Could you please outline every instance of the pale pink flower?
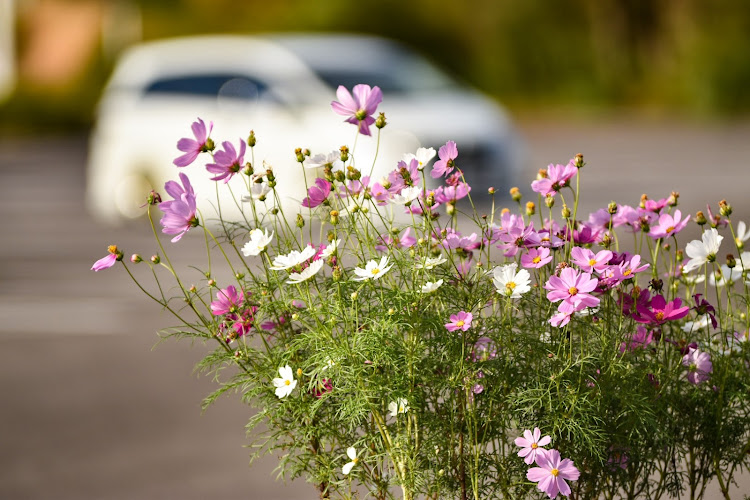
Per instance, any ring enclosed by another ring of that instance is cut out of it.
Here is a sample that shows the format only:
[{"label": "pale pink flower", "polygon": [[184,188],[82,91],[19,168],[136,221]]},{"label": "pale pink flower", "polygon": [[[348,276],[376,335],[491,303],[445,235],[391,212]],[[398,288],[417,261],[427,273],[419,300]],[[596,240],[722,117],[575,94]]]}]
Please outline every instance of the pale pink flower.
[{"label": "pale pink flower", "polygon": [[226,141],[222,143],[223,150],[218,151],[214,155],[214,163],[205,164],[207,171],[216,174],[211,180],[222,180],[226,183],[243,167],[244,161],[244,156],[246,149],[246,143],[240,138],[240,148],[238,152],[230,141]]},{"label": "pale pink flower", "polygon": [[521,256],[521,265],[526,268],[540,268],[552,261],[552,256],[549,248],[541,247],[529,249],[527,253]]},{"label": "pale pink flower", "polygon": [[545,283],[544,288],[548,290],[547,298],[552,302],[556,302],[561,300],[577,309],[581,304],[585,307],[594,307],[598,305],[601,300],[589,293],[596,289],[598,282],[597,278],[592,278],[590,273],[581,272],[569,267],[565,267],[561,272],[559,277],[554,275]]},{"label": "pale pink flower", "polygon": [[439,148],[438,154],[439,159],[433,166],[433,168],[430,174],[432,178],[438,178],[442,176],[450,174],[455,169],[455,160],[458,156],[458,152],[456,144],[454,141],[447,141],[446,144]]},{"label": "pale pink flower", "polygon": [[344,86],[339,86],[337,90],[337,95],[338,101],[332,101],[331,106],[336,113],[348,117],[345,121],[354,125],[358,125],[359,133],[369,136],[371,135],[370,126],[376,122],[373,116],[378,106],[382,101],[382,93],[380,88],[376,86],[372,88],[368,85],[363,84],[359,84],[354,86],[351,94]]},{"label": "pale pink flower", "polygon": [[173,161],[176,166],[183,167],[190,165],[197,157],[200,153],[213,150],[213,145],[208,138],[213,126],[213,122],[210,122],[209,129],[207,132],[205,124],[202,119],[198,118],[191,126],[195,139],[185,138],[180,139],[177,144],[177,149],[185,153]]},{"label": "pale pink flower", "polygon": [[569,459],[560,460],[560,453],[556,450],[552,449],[543,454],[538,454],[536,458],[537,467],[532,468],[527,471],[527,479],[538,483],[537,487],[541,491],[547,494],[552,500],[560,493],[564,496],[569,496],[571,493],[571,489],[565,480],[574,481],[580,477],[580,472],[574,465],[573,461]]},{"label": "pale pink flower", "polygon": [[518,457],[524,457],[524,462],[529,465],[535,462],[537,456],[546,452],[547,450],[543,447],[551,442],[551,438],[549,435],[542,437],[540,429],[536,426],[533,431],[525,430],[522,437],[515,438],[515,444],[522,448],[518,453]]},{"label": "pale pink flower", "polygon": [[653,239],[666,238],[675,235],[685,228],[690,219],[690,215],[686,215],[684,219],[681,219],[681,212],[678,208],[673,214],[664,213],[659,216],[658,224],[651,227],[649,234]]},{"label": "pale pink flower", "polygon": [[579,247],[574,247],[571,251],[571,261],[578,266],[582,271],[589,272],[595,271],[600,273],[609,266],[609,262],[613,255],[611,251],[607,250],[602,250],[595,254],[590,249]]},{"label": "pale pink flower", "polygon": [[547,177],[533,181],[531,187],[533,191],[542,194],[542,196],[554,195],[569,184],[570,180],[578,173],[573,159],[567,165],[553,164],[548,165],[546,172]]},{"label": "pale pink flower", "polygon": [[687,354],[685,354],[682,360],[682,364],[688,368],[687,378],[689,382],[696,385],[704,381],[709,380],[712,369],[712,363],[710,359],[710,355],[697,349],[690,348]]},{"label": "pale pink flower", "polygon": [[175,181],[168,181],[165,185],[165,191],[174,199],[160,203],[158,208],[165,213],[160,222],[163,227],[163,234],[177,234],[171,241],[175,242],[179,241],[184,234],[192,228],[198,226],[199,222],[196,216],[196,198],[191,184],[186,174],[180,173],[179,176],[182,182],[182,186]]},{"label": "pale pink flower", "polygon": [[234,286],[230,285],[226,289],[222,289],[217,292],[216,298],[217,299],[211,302],[210,307],[214,315],[218,316],[230,313],[236,313],[245,299],[244,292],[241,290],[237,291]]}]

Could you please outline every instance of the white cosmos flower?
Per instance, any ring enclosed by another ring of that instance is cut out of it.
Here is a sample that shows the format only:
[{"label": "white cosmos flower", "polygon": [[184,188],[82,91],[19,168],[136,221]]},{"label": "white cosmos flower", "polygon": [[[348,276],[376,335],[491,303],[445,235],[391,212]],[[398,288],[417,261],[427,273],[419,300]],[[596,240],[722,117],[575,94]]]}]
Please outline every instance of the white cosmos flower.
[{"label": "white cosmos flower", "polygon": [[280,255],[274,258],[271,269],[274,270],[285,270],[303,263],[313,256],[316,252],[315,248],[309,245],[301,252],[294,250],[286,255]]},{"label": "white cosmos flower", "polygon": [[682,271],[689,272],[700,267],[706,263],[714,260],[719,249],[723,236],[720,236],[715,228],[710,228],[703,233],[702,237],[702,241],[694,240],[687,244],[685,251],[690,258]]},{"label": "white cosmos flower", "polygon": [[258,228],[256,228],[249,232],[250,240],[242,247],[242,253],[246,256],[256,256],[265,250],[268,245],[272,241],[274,233],[273,232],[269,235],[267,230],[264,231]]},{"label": "white cosmos flower", "polygon": [[388,256],[383,256],[380,261],[372,260],[368,261],[364,269],[355,267],[354,272],[358,277],[352,280],[359,281],[370,279],[377,279],[387,272],[393,265],[388,265]]},{"label": "white cosmos flower", "polygon": [[746,226],[745,221],[740,221],[737,226],[735,234],[735,240],[736,244],[739,249],[744,249],[744,244],[750,237],[750,232]]},{"label": "white cosmos flower", "polygon": [[254,200],[258,200],[265,197],[271,190],[271,189],[267,181],[260,182],[251,182],[250,191],[250,195],[245,195],[241,198],[243,202],[248,202]]},{"label": "white cosmos flower", "polygon": [[347,463],[343,466],[342,471],[344,475],[348,475],[353,467],[357,464],[359,460],[357,456],[356,449],[353,447],[349,447],[347,450],[347,455],[351,461]]},{"label": "white cosmos flower", "polygon": [[524,269],[517,271],[517,263],[512,263],[502,266],[496,267],[493,271],[493,283],[497,289],[498,293],[514,299],[519,298],[525,293],[530,291],[530,275],[528,271]]},{"label": "white cosmos flower", "polygon": [[436,156],[436,152],[434,148],[426,148],[420,147],[415,154],[410,153],[404,154],[402,159],[408,165],[412,159],[416,159],[418,162],[418,169],[423,170],[427,164]]},{"label": "white cosmos flower", "polygon": [[389,403],[388,407],[391,417],[395,417],[399,414],[405,414],[409,410],[409,406],[408,401],[404,398],[398,398],[397,400]]},{"label": "white cosmos flower", "polygon": [[421,288],[421,292],[424,293],[429,293],[433,292],[439,288],[443,283],[443,279],[440,279],[436,282],[428,282],[424,285]]},{"label": "white cosmos flower", "polygon": [[275,393],[279,398],[283,398],[289,395],[293,391],[298,382],[294,379],[292,369],[289,365],[287,365],[278,369],[280,378],[274,378],[272,382],[276,388]]},{"label": "white cosmos flower", "polygon": [[334,150],[327,154],[320,153],[307,158],[304,162],[304,166],[311,169],[316,168],[328,166],[334,167],[340,164],[340,150]]},{"label": "white cosmos flower", "polygon": [[421,187],[415,186],[410,187],[404,187],[400,193],[393,194],[389,201],[394,204],[399,205],[406,205],[418,198],[422,191]]},{"label": "white cosmos flower", "polygon": [[333,255],[341,241],[340,239],[336,239],[327,246],[321,253],[321,259],[326,259],[332,255]]},{"label": "white cosmos flower", "polygon": [[323,370],[327,370],[328,368],[332,368],[336,364],[329,356],[326,360],[325,364],[322,369]]},{"label": "white cosmos flower", "polygon": [[740,254],[739,258],[736,259],[737,264],[737,268],[744,270],[750,270],[750,251],[745,251]]},{"label": "white cosmos flower", "polygon": [[430,270],[439,265],[448,261],[444,256],[440,255],[439,257],[433,258],[427,257],[423,260],[415,264],[415,269],[423,269]]},{"label": "white cosmos flower", "polygon": [[717,287],[722,287],[726,285],[730,286],[741,278],[743,272],[742,268],[738,266],[731,269],[726,265],[722,265],[720,268],[720,274],[710,273],[709,278],[709,285]]},{"label": "white cosmos flower", "polygon": [[307,280],[319,272],[322,267],[324,263],[324,259],[319,259],[309,263],[311,264],[300,273],[294,272],[290,274],[286,283],[290,284],[301,283]]},{"label": "white cosmos flower", "polygon": [[705,328],[709,325],[710,319],[708,314],[704,314],[694,321],[688,321],[682,326],[682,330],[687,333],[688,333]]}]

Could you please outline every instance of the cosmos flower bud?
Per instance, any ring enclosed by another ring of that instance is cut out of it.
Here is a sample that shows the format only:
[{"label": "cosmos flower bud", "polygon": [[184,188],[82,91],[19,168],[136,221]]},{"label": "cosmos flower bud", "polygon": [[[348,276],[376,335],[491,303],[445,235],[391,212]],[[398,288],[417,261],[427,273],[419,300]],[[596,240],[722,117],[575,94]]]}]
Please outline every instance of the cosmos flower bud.
[{"label": "cosmos flower bud", "polygon": [[571,216],[571,212],[567,205],[568,204],[563,204],[563,206],[561,212],[561,216],[565,219],[569,219]]},{"label": "cosmos flower bud", "polygon": [[132,254],[131,258],[130,259],[132,263],[139,263],[143,261],[142,257],[138,254]]},{"label": "cosmos flower bud", "polygon": [[672,191],[669,197],[667,202],[669,206],[673,206],[671,207],[677,206],[679,197],[679,192],[675,191]]},{"label": "cosmos flower bud", "polygon": [[736,267],[736,261],[733,255],[731,254],[727,254],[726,257],[726,263],[727,267],[731,269],[735,267]]},{"label": "cosmos flower bud", "polygon": [[342,272],[340,267],[339,266],[335,266],[332,270],[332,277],[335,281],[339,281],[342,277]]},{"label": "cosmos flower bud", "polygon": [[339,182],[343,182],[342,183],[346,181],[346,175],[343,171],[339,170],[334,173],[334,179]]},{"label": "cosmos flower bud", "polygon": [[329,215],[330,215],[330,220],[331,224],[336,225],[338,225],[339,221],[339,212],[336,210],[332,210]]},{"label": "cosmos flower bud", "polygon": [[694,220],[699,226],[703,226],[707,223],[707,219],[702,211],[698,211],[695,216]]},{"label": "cosmos flower bud", "polygon": [[551,195],[547,195],[549,196],[546,196],[544,201],[546,206],[549,208],[551,208],[554,206],[555,202],[555,200],[553,196]]},{"label": "cosmos flower bud", "polygon": [[244,169],[243,168],[243,173],[248,176],[252,176],[254,174],[254,170],[252,166],[251,162],[247,162]]},{"label": "cosmos flower bud", "polygon": [[612,238],[609,233],[605,233],[603,237],[602,238],[601,243],[604,248],[609,248],[613,242]]},{"label": "cosmos flower bud", "polygon": [[161,261],[160,257],[158,254],[154,254],[150,259],[153,264],[157,264],[158,265]]},{"label": "cosmos flower bud", "polygon": [[386,120],[385,114],[382,112],[380,112],[378,117],[376,118],[375,125],[378,129],[381,129],[385,127],[387,123]]},{"label": "cosmos flower bud", "polygon": [[154,190],[151,190],[147,197],[147,204],[150,205],[156,205],[162,202],[161,195]]},{"label": "cosmos flower bud", "polygon": [[305,224],[305,222],[301,214],[298,213],[296,217],[296,226],[299,228],[303,228]]},{"label": "cosmos flower bud", "polygon": [[446,213],[451,216],[455,214],[455,204],[450,202],[446,204]]},{"label": "cosmos flower bud", "polygon": [[297,148],[296,147],[295,152],[296,161],[300,163],[304,162],[305,158],[301,148]]},{"label": "cosmos flower bud", "polygon": [[526,214],[529,216],[533,216],[535,213],[535,203],[531,201],[530,201],[526,203]]},{"label": "cosmos flower bud", "polygon": [[579,153],[575,155],[574,159],[575,167],[579,169],[583,167],[585,165],[584,158],[583,154]]},{"label": "cosmos flower bud", "polygon": [[677,251],[676,249],[675,257],[677,262],[682,262],[684,259],[684,251],[680,249],[678,249]]},{"label": "cosmos flower bud", "polygon": [[488,194],[490,195],[494,195],[496,191],[494,187],[489,187],[488,190]]},{"label": "cosmos flower bud", "polygon": [[309,157],[311,154],[311,152],[309,148],[306,148],[302,151],[304,156]]},{"label": "cosmos flower bud", "polygon": [[255,130],[251,130],[248,137],[247,142],[248,146],[252,148],[256,145],[257,141],[254,131]]},{"label": "cosmos flower bud", "polygon": [[615,201],[611,201],[608,205],[607,210],[610,215],[612,215],[616,214],[618,209],[617,204]]},{"label": "cosmos flower bud", "polygon": [[539,169],[537,175],[536,179],[539,180],[544,179],[548,177],[548,174],[546,169]]},{"label": "cosmos flower bud", "polygon": [[522,195],[518,187],[512,187],[509,191],[509,193],[512,199],[516,202],[520,202],[522,198]]},{"label": "cosmos flower bud", "polygon": [[349,148],[345,145],[340,147],[340,158],[342,162],[344,162],[348,161],[349,157]]},{"label": "cosmos flower bud", "polygon": [[352,292],[350,295],[350,299],[353,301],[357,299],[358,295],[357,292]]},{"label": "cosmos flower bud", "polygon": [[725,217],[729,217],[732,213],[732,209],[731,205],[729,205],[725,199],[724,199],[719,202],[720,214]]},{"label": "cosmos flower bud", "polygon": [[239,272],[235,274],[235,279],[240,280],[242,280],[245,276],[245,274],[240,272]]}]

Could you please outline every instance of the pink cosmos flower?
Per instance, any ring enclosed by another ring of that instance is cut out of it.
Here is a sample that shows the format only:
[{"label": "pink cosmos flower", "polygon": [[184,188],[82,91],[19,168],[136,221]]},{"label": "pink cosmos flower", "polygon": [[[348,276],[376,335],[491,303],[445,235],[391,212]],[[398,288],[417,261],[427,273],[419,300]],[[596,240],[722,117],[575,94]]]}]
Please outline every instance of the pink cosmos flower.
[{"label": "pink cosmos flower", "polygon": [[688,368],[687,378],[689,382],[696,385],[704,381],[709,380],[712,369],[712,363],[710,360],[710,356],[707,352],[702,352],[696,348],[690,348],[687,354],[685,354],[682,360],[682,364]]},{"label": "pink cosmos flower", "polygon": [[473,362],[488,361],[497,358],[497,347],[495,343],[492,339],[483,336],[477,340],[472,349],[471,358]]},{"label": "pink cosmos flower", "polygon": [[680,319],[686,316],[690,310],[690,306],[682,306],[681,298],[677,298],[667,303],[665,298],[660,294],[653,297],[649,305],[641,304],[637,304],[637,315],[633,318],[640,323],[650,323],[656,325],[660,325],[668,321]]},{"label": "pink cosmos flower", "polygon": [[447,234],[445,238],[441,243],[442,246],[447,249],[460,249],[468,253],[475,249],[479,248],[481,244],[477,239],[477,234],[473,233],[468,236],[462,236],[458,231],[452,231]]},{"label": "pink cosmos flower", "polygon": [[686,215],[684,219],[681,219],[681,212],[678,208],[673,214],[664,213],[659,216],[658,224],[651,227],[649,234],[653,239],[666,238],[675,235],[683,229],[685,228],[690,219],[690,215]]},{"label": "pink cosmos flower", "polygon": [[637,254],[632,256],[629,260],[625,260],[622,264],[613,268],[614,274],[614,279],[619,282],[621,282],[631,278],[637,273],[646,270],[650,265],[647,263],[641,265],[641,256]]},{"label": "pink cosmos flower", "polygon": [[547,177],[533,181],[531,185],[532,190],[545,196],[554,195],[569,184],[569,182],[578,172],[573,159],[567,165],[553,164],[548,165],[546,172]]},{"label": "pink cosmos flower", "polygon": [[184,167],[190,165],[197,157],[200,153],[210,151],[214,148],[213,143],[208,139],[214,123],[210,121],[209,129],[207,132],[205,124],[202,119],[198,118],[191,126],[195,139],[183,138],[178,141],[177,148],[185,154],[175,159],[173,162],[177,167]]},{"label": "pink cosmos flower", "polygon": [[417,243],[417,239],[411,235],[411,227],[407,227],[405,231],[399,236],[394,237],[391,233],[387,233],[380,236],[378,242],[375,247],[376,250],[381,251],[388,251],[388,246],[392,245],[396,247],[409,248]]},{"label": "pink cosmos flower", "polygon": [[339,86],[337,90],[337,95],[338,101],[332,101],[331,106],[336,113],[348,117],[345,121],[358,126],[360,134],[371,136],[370,126],[376,122],[373,116],[378,106],[382,101],[382,92],[380,88],[376,86],[372,88],[368,85],[362,84],[358,84],[353,87],[353,95],[343,86]]},{"label": "pink cosmos flower", "polygon": [[570,496],[571,490],[566,480],[574,481],[578,479],[580,475],[579,470],[575,467],[573,462],[569,459],[560,460],[560,453],[556,450],[552,449],[543,454],[538,454],[536,458],[536,462],[539,467],[530,468],[527,472],[527,479],[534,482],[538,482],[537,486],[539,490],[545,493],[552,499],[556,498],[557,494],[560,493],[565,496]]},{"label": "pink cosmos flower", "polygon": [[388,180],[391,184],[388,190],[392,193],[399,193],[405,187],[418,186],[420,182],[419,163],[416,158],[411,160],[408,164],[404,161],[399,161],[396,168],[389,173]]},{"label": "pink cosmos flower", "polygon": [[535,426],[533,433],[529,430],[525,430],[522,437],[515,438],[515,444],[522,448],[518,453],[518,457],[524,457],[524,462],[529,465],[535,462],[536,457],[547,452],[547,450],[543,447],[551,442],[551,438],[549,435],[542,437],[540,429]]},{"label": "pink cosmos flower", "polygon": [[438,178],[451,173],[455,167],[455,160],[458,156],[458,152],[456,144],[454,141],[447,141],[446,144],[441,147],[438,152],[439,159],[433,166],[433,168],[430,174],[432,178]]},{"label": "pink cosmos flower", "polygon": [[316,177],[314,186],[310,186],[308,190],[308,195],[302,203],[302,207],[314,208],[322,204],[328,197],[331,191],[331,184],[325,179]]},{"label": "pink cosmos flower", "polygon": [[613,255],[611,251],[607,250],[603,250],[595,254],[590,249],[579,247],[574,247],[571,251],[571,261],[575,264],[582,270],[586,272],[593,272],[591,271],[601,272],[609,266],[609,262]]},{"label": "pink cosmos flower", "polygon": [[573,306],[575,310],[580,310],[579,305],[583,305],[583,307],[594,307],[598,305],[601,300],[588,293],[595,289],[598,283],[597,279],[592,277],[590,273],[580,272],[570,267],[566,267],[561,272],[559,277],[553,274],[545,284],[544,288],[549,291],[547,297],[550,302],[556,302],[562,300],[567,304]]},{"label": "pink cosmos flower", "polygon": [[538,248],[530,248],[526,254],[522,255],[520,261],[522,266],[526,268],[540,268],[553,260],[549,248],[540,247]]},{"label": "pink cosmos flower", "polygon": [[116,245],[109,245],[108,250],[109,254],[106,256],[96,261],[90,270],[97,271],[109,268],[113,266],[116,262],[122,260],[123,256],[123,252],[119,251]]},{"label": "pink cosmos flower", "polygon": [[174,199],[160,203],[159,208],[165,213],[160,222],[163,227],[163,234],[177,234],[171,241],[175,242],[179,241],[184,234],[192,228],[198,226],[199,222],[196,216],[196,198],[191,184],[186,174],[180,173],[179,176],[182,182],[182,186],[175,181],[168,181],[165,185],[165,191]]},{"label": "pink cosmos flower", "polygon": [[216,152],[214,156],[214,163],[210,163],[206,165],[207,171],[216,174],[211,180],[222,180],[226,183],[243,167],[244,161],[244,156],[246,149],[246,143],[240,138],[240,149],[238,153],[232,143],[228,141],[222,143],[223,150]]},{"label": "pink cosmos flower", "polygon": [[244,302],[245,298],[244,294],[242,290],[237,291],[234,286],[230,285],[226,289],[222,289],[217,292],[216,300],[212,301],[210,305],[213,314],[218,316],[230,313],[236,313],[240,305]]},{"label": "pink cosmos flower", "polygon": [[462,311],[458,313],[450,316],[450,323],[445,324],[446,329],[451,332],[458,330],[466,331],[470,328],[473,317],[472,313],[469,313]]},{"label": "pink cosmos flower", "polygon": [[639,348],[644,348],[653,342],[653,330],[647,330],[645,326],[639,325],[636,333],[632,337],[630,341],[626,343],[625,342],[621,343],[619,350],[623,354],[626,350],[632,352]]}]

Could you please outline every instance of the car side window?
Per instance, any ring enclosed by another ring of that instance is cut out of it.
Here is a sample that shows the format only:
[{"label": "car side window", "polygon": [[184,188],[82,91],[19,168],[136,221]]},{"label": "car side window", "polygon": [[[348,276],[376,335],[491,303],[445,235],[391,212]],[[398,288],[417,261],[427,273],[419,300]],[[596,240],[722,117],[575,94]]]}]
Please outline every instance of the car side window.
[{"label": "car side window", "polygon": [[152,82],[143,89],[143,96],[168,95],[183,95],[193,96],[231,98],[252,101],[261,100],[276,100],[269,91],[268,85],[258,80],[243,75],[223,74],[206,74],[202,75],[186,75],[159,79]]}]

